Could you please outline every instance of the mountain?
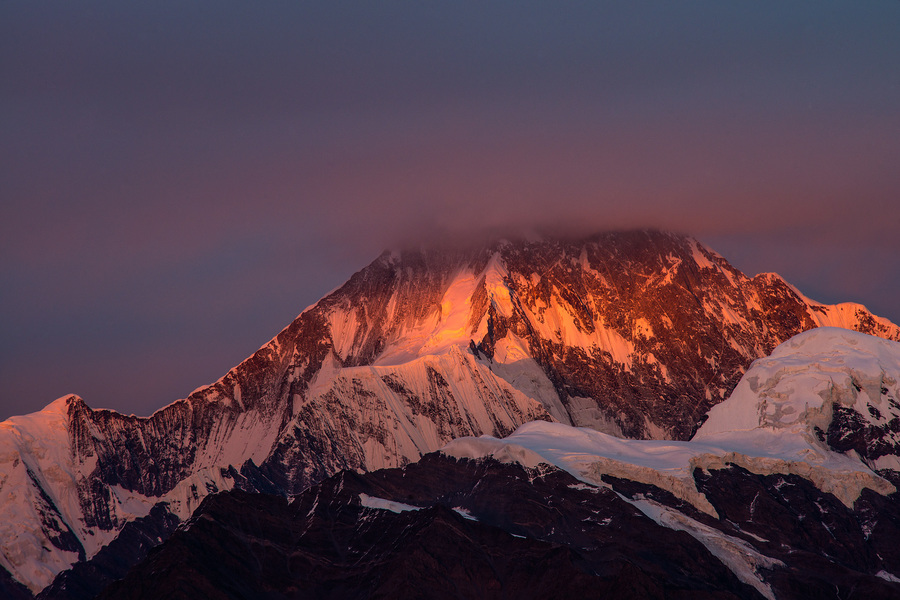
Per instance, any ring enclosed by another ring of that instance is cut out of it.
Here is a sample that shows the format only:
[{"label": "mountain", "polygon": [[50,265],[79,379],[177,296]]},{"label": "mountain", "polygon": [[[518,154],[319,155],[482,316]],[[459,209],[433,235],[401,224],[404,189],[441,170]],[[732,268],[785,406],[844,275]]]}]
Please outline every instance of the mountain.
[{"label": "mountain", "polygon": [[207,498],[190,521],[153,555],[99,597],[118,600],[169,597],[242,598],[618,598],[628,591],[634,597],[647,597],[647,591],[713,598],[759,598],[690,535],[657,525],[608,488],[589,488],[559,469],[526,469],[493,461],[461,461],[431,453],[416,464],[362,475],[344,471],[288,501],[280,497],[230,491]]},{"label": "mountain", "polygon": [[[461,438],[405,467],[360,474],[345,470],[289,500],[276,496],[233,491],[210,496],[168,541],[99,597],[112,600],[170,597],[243,598],[470,598],[721,598],[816,599],[828,597],[870,599],[900,597],[899,500],[899,471],[877,468],[900,458],[891,424],[900,423],[900,344],[845,330],[825,328],[799,334],[753,364],[729,399],[717,406],[691,441],[632,440],[558,423],[532,422],[502,440],[491,436]],[[834,446],[845,442],[845,411],[865,420],[868,455]]]},{"label": "mountain", "polygon": [[697,483],[724,514],[720,521],[698,512],[659,488],[605,475],[597,486],[586,485],[562,470],[542,465],[532,469],[491,459],[471,460],[430,453],[417,464],[360,475],[345,470],[293,498],[230,491],[208,497],[190,520],[148,558],[98,596],[106,600],[173,598],[572,598],[827,598],[890,599],[900,595],[900,581],[886,567],[897,573],[896,531],[900,502],[865,491],[853,511],[797,475],[761,476],[733,466],[697,473]]},{"label": "mountain", "polygon": [[76,395],[59,399],[40,412],[0,422],[0,540],[0,566],[35,593],[49,585],[59,573],[98,554],[124,527],[159,506],[176,520],[187,520],[207,495],[232,488],[294,495],[342,470],[367,471],[406,465],[462,436],[504,437],[532,420],[552,421],[630,438],[688,440],[701,426],[708,410],[728,397],[751,362],[799,332],[824,325],[843,327],[894,340],[900,339],[899,327],[855,304],[822,305],[806,298],[775,274],[747,277],[691,237],[646,231],[602,234],[583,239],[500,240],[477,247],[431,249],[386,253],[303,313],[269,343],[217,381],[145,418],[92,409]]}]

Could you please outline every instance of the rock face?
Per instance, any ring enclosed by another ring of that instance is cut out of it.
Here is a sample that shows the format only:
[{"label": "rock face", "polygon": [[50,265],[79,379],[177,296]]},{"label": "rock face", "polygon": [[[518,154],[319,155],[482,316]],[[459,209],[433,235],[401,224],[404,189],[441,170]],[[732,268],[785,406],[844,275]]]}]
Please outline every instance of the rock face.
[{"label": "rock face", "polygon": [[[460,436],[504,436],[530,420],[552,420],[634,438],[688,439],[704,421],[706,411],[728,396],[750,363],[800,331],[824,325],[845,327],[891,339],[900,339],[899,327],[853,304],[823,306],[804,297],[775,274],[749,278],[691,238],[658,232],[603,234],[581,240],[500,241],[477,248],[386,253],[300,316],[266,345],[219,380],[145,418],[91,409],[77,396],[59,399],[41,412],[0,423],[0,496],[0,565],[35,592],[47,586],[61,570],[93,556],[127,524],[162,501],[176,518],[185,520],[208,494],[237,487],[293,495],[343,468],[360,471],[404,465]],[[834,447],[865,445],[844,432],[841,420],[830,434]]]}]

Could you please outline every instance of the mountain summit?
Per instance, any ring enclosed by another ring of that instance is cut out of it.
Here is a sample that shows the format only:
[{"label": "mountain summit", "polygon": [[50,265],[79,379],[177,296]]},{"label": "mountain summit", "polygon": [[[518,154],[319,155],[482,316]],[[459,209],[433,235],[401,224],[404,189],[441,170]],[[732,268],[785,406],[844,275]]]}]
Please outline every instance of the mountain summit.
[{"label": "mountain summit", "polygon": [[41,412],[0,423],[0,460],[5,477],[0,482],[0,565],[34,592],[45,588],[61,570],[93,556],[132,520],[147,516],[158,502],[176,519],[186,519],[209,493],[235,488],[295,494],[343,469],[362,471],[405,465],[461,436],[505,436],[531,420],[555,421],[628,438],[688,440],[704,422],[708,410],[726,399],[751,363],[797,333],[820,326],[841,327],[900,341],[900,328],[857,304],[822,305],[807,298],[774,273],[747,278],[723,258],[690,237],[652,231],[601,234],[582,239],[499,240],[475,248],[387,252],[298,317],[265,346],[214,383],[143,418],[90,408],[76,395],[60,399]]}]

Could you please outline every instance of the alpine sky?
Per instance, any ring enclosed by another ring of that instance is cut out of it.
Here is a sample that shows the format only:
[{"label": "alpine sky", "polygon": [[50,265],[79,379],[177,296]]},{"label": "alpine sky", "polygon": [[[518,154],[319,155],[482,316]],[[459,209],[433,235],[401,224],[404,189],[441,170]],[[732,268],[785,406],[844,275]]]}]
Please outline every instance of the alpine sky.
[{"label": "alpine sky", "polygon": [[510,230],[551,228],[589,231],[653,226],[693,234],[749,274],[774,270],[816,301],[860,301],[876,314],[900,323],[900,1],[846,1],[490,3],[295,2],[10,2],[0,7],[0,419],[36,410],[65,393],[78,393],[92,406],[146,414],[223,375],[306,308],[390,246]]}]

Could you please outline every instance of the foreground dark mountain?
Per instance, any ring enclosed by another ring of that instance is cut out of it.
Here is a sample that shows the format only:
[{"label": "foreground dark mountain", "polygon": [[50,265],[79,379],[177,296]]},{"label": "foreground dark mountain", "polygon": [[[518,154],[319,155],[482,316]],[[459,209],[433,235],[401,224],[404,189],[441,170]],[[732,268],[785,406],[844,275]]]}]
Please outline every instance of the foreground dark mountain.
[{"label": "foreground dark mountain", "polygon": [[[40,413],[11,419],[0,425],[0,458],[3,462],[0,565],[35,592],[47,586],[60,571],[93,556],[127,524],[162,501],[174,517],[186,520],[207,494],[236,487],[294,494],[342,469],[362,471],[402,466],[458,437],[487,434],[500,437],[533,420],[552,420],[635,438],[688,439],[704,421],[707,410],[727,397],[751,362],[800,331],[828,324],[900,340],[898,327],[856,305],[822,306],[805,298],[774,274],[748,278],[690,238],[655,232],[603,234],[584,240],[501,241],[481,248],[385,254],[304,313],[265,346],[218,381],[144,419],[90,408],[79,397],[62,398]],[[838,435],[834,443],[856,443]]]},{"label": "foreground dark mountain", "polygon": [[430,454],[420,462],[398,470],[384,470],[361,476],[346,472],[329,479],[288,502],[279,497],[231,492],[209,497],[185,526],[127,578],[109,588],[100,598],[511,598],[632,597],[759,598],[753,589],[741,583],[699,543],[687,534],[659,526],[607,489],[589,489],[564,472],[549,468],[534,472],[493,461],[462,461]]},{"label": "foreground dark mountain", "polygon": [[[900,501],[866,491],[853,511],[798,476],[757,476],[737,467],[695,473],[698,485],[714,503],[723,519],[715,520],[656,487],[604,476],[611,488],[587,486],[562,471],[548,466],[530,469],[489,459],[472,461],[433,454],[410,466],[363,475],[342,472],[289,501],[275,496],[229,492],[208,497],[188,523],[147,560],[99,597],[109,600],[175,598],[590,598],[897,598],[900,582],[887,581],[876,573],[900,570],[900,557],[895,542],[900,513]],[[660,525],[637,508],[636,504],[679,517],[694,528],[691,532]],[[733,570],[750,580],[742,583]]]}]

